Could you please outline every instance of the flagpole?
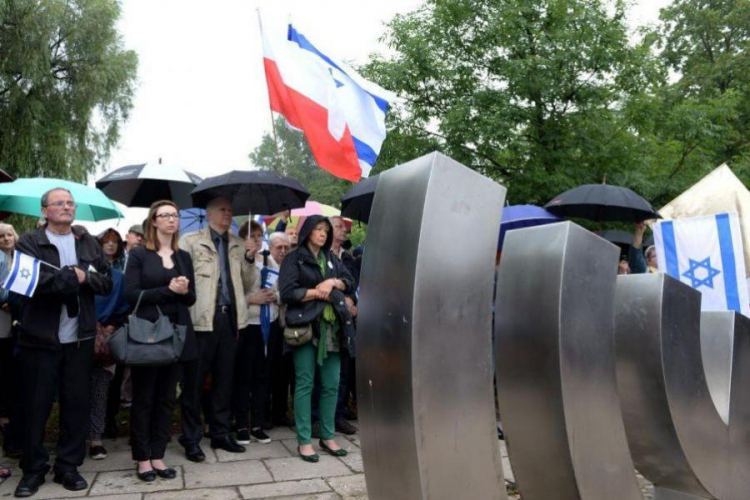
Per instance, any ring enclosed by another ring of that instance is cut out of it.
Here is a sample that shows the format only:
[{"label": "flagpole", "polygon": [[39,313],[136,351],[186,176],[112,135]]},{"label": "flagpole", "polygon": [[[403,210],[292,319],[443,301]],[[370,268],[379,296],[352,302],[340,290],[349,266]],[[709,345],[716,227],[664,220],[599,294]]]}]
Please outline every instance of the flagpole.
[{"label": "flagpole", "polygon": [[[280,148],[279,147],[277,134],[275,128],[275,123],[273,110],[270,106],[270,89],[269,92],[269,110],[271,123],[271,127],[276,151],[276,172],[278,175],[282,175],[281,164]],[[258,18],[259,25],[261,36],[261,40],[264,44],[264,34],[262,20],[260,12],[260,8],[257,8],[256,11]],[[267,79],[267,88],[269,84]]]}]

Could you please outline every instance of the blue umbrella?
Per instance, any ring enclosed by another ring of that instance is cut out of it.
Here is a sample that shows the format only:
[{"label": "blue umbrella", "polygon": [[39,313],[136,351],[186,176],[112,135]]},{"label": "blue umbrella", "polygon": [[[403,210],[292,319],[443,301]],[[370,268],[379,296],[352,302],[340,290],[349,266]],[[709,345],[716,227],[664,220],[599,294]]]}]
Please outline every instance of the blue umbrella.
[{"label": "blue umbrella", "polygon": [[[185,234],[203,229],[208,225],[208,222],[205,209],[197,208],[186,209],[180,210],[180,234]],[[231,229],[233,234],[237,235],[239,227],[236,222],[233,220]]]},{"label": "blue umbrella", "polygon": [[541,207],[533,205],[511,205],[503,208],[498,245],[498,251],[502,248],[506,232],[509,230],[553,223],[562,220],[558,216]]}]

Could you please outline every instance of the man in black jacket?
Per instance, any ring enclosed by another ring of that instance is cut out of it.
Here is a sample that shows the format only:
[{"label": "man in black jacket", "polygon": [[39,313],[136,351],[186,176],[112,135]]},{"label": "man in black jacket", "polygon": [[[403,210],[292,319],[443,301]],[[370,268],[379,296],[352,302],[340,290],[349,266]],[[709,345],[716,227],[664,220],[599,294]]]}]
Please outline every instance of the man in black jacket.
[{"label": "man in black jacket", "polygon": [[17,250],[58,268],[42,264],[37,288],[32,298],[23,298],[18,344],[24,400],[23,457],[21,464],[23,476],[15,491],[15,497],[27,497],[36,493],[50,467],[48,463],[49,456],[44,446],[44,432],[56,392],[60,395],[60,429],[53,480],[72,492],[89,487],[77,470],[85,458],[85,444],[89,407],[89,380],[94,358],[94,339],[96,331],[94,295],[107,295],[113,288],[109,264],[97,241],[81,227],[71,225],[75,218],[76,206],[71,193],[67,189],[57,188],[45,193],[40,200],[46,225],[23,235],[16,246]]}]

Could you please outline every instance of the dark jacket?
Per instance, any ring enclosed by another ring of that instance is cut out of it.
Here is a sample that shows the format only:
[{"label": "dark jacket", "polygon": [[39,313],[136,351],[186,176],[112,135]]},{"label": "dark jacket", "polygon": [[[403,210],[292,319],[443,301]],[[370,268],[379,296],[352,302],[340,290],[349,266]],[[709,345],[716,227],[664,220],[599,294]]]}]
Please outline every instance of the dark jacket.
[{"label": "dark jacket", "polygon": [[[68,266],[58,271],[44,264],[40,265],[40,276],[34,296],[30,298],[25,297],[21,298],[19,345],[30,347],[39,347],[59,350],[60,345],[58,335],[61,307],[67,307],[69,316],[78,316],[78,341],[93,338],[96,333],[96,321],[94,295],[108,295],[112,288],[110,265],[98,242],[82,226],[73,226],[72,231],[74,236],[78,267],[86,273],[86,280],[80,285],[73,267]],[[60,267],[60,259],[58,250],[49,240],[43,227],[24,234],[19,240],[16,247],[17,251],[30,255],[55,266]]]},{"label": "dark jacket", "polygon": [[170,316],[169,311],[177,309],[172,320],[181,325],[187,326],[187,338],[180,361],[190,361],[198,358],[198,349],[197,342],[193,328],[189,309],[196,301],[195,279],[191,257],[186,251],[180,250],[171,256],[179,276],[185,276],[189,281],[188,293],[184,295],[174,293],[168,288],[169,281],[164,282],[162,273],[163,265],[162,258],[155,251],[149,250],[142,246],[137,246],[129,253],[128,262],[125,274],[125,298],[134,309],[142,291],[143,296],[136,316],[153,322],[158,319],[159,313],[156,306],[160,306],[163,314]]},{"label": "dark jacket", "polygon": [[[308,216],[299,232],[299,246],[285,257],[280,268],[279,289],[282,302],[288,305],[285,317],[287,326],[301,326],[312,323],[317,337],[317,318],[322,314],[327,302],[320,300],[302,302],[308,289],[312,289],[325,280],[331,278],[338,278],[346,284],[346,294],[355,289],[354,280],[342,263],[330,250],[333,234],[329,226],[328,239],[320,251],[325,253],[328,264],[324,276],[316,259],[307,247],[307,240],[313,228],[321,221],[327,221],[326,217],[317,215]],[[341,291],[334,289],[330,295],[330,302],[333,306],[339,320],[341,348],[348,348],[351,355],[355,354],[355,333],[350,315]]]}]

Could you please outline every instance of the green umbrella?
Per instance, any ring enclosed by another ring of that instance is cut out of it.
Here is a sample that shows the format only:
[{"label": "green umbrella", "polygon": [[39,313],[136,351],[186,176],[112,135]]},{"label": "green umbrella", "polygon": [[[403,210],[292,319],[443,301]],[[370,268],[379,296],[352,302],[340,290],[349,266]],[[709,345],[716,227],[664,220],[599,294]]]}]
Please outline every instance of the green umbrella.
[{"label": "green umbrella", "polygon": [[97,221],[122,217],[123,215],[111,200],[98,189],[69,181],[46,178],[21,178],[12,182],[0,184],[0,211],[36,216],[41,216],[41,196],[47,191],[54,188],[63,188],[70,191],[76,203],[76,220]]}]

